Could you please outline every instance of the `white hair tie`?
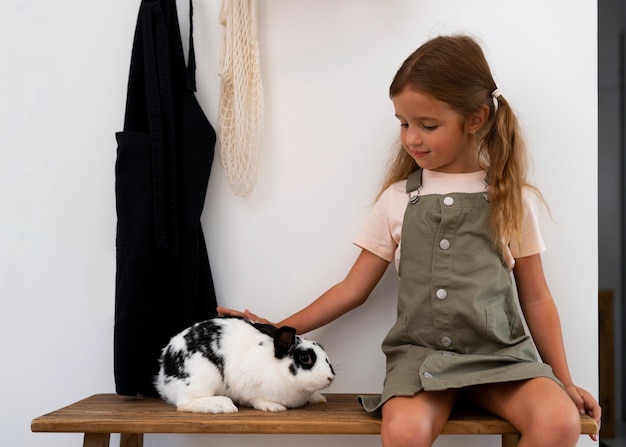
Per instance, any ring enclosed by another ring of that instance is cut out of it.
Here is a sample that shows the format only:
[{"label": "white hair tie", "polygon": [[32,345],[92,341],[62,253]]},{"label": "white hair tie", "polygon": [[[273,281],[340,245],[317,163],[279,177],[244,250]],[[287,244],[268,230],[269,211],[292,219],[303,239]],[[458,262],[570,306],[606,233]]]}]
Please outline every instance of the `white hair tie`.
[{"label": "white hair tie", "polygon": [[499,104],[498,97],[502,95],[502,92],[497,88],[491,93],[492,99],[493,97],[494,110],[494,114],[497,112]]}]

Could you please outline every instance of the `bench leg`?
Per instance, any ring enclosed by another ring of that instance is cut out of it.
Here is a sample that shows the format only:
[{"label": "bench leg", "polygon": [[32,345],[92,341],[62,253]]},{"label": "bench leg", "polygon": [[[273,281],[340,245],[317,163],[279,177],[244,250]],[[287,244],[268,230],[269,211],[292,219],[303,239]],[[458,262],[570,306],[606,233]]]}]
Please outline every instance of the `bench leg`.
[{"label": "bench leg", "polygon": [[143,434],[124,434],[123,432],[120,436],[120,447],[143,447]]},{"label": "bench leg", "polygon": [[502,434],[502,447],[517,447],[520,439],[520,435],[518,434]]},{"label": "bench leg", "polygon": [[83,447],[109,447],[110,439],[110,433],[85,433],[83,443]]}]

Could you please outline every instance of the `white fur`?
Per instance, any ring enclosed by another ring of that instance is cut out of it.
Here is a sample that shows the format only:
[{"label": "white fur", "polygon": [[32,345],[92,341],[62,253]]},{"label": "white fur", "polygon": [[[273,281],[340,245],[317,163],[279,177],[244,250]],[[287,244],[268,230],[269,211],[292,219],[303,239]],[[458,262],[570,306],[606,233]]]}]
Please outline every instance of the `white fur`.
[{"label": "white fur", "polygon": [[[328,387],[334,378],[334,373],[325,353],[319,345],[298,336],[296,343],[296,348],[313,349],[317,357],[315,364],[311,370],[298,369],[296,376],[290,372],[289,367],[294,361],[290,355],[282,359],[275,358],[273,339],[246,322],[238,319],[216,319],[215,322],[221,326],[222,334],[213,351],[224,358],[224,377],[223,381],[218,368],[200,353],[195,353],[185,360],[184,370],[190,377],[182,379],[166,377],[162,366],[155,381],[159,394],[169,403],[177,406],[177,410],[184,411],[210,413],[228,413],[237,411],[236,403],[265,411],[282,411],[288,408],[300,407],[308,402],[317,403],[327,401],[318,391]],[[171,338],[170,346],[177,350],[187,349],[183,336],[189,329]]]}]

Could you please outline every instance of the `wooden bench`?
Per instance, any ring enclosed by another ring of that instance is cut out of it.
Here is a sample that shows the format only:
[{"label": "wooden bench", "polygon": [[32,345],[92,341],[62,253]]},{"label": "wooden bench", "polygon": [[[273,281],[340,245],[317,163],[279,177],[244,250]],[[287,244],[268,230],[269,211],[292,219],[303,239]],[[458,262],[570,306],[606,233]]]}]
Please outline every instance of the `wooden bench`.
[{"label": "wooden bench", "polygon": [[[381,416],[365,412],[358,403],[356,394],[327,394],[328,403],[308,405],[304,408],[279,412],[265,412],[242,407],[238,413],[213,415],[177,412],[175,408],[159,399],[126,397],[113,394],[97,394],[60,409],[36,418],[32,421],[31,431],[38,432],[84,433],[84,447],[105,447],[109,445],[111,433],[120,433],[120,447],[142,447],[144,433],[196,434],[380,434]],[[519,434],[511,424],[502,419],[475,409],[457,408],[444,427],[443,434],[469,435],[474,434],[501,434],[503,447],[512,447],[518,444]],[[597,433],[596,421],[585,415],[581,415],[581,434]]]}]

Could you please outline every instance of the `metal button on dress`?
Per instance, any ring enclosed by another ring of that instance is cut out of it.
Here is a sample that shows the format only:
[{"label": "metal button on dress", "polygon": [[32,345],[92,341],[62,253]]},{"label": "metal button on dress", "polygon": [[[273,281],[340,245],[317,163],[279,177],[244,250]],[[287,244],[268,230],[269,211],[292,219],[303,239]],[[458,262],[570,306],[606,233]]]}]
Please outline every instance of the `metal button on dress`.
[{"label": "metal button on dress", "polygon": [[448,206],[450,206],[454,204],[454,198],[449,196],[443,199],[443,203]]},{"label": "metal button on dress", "polygon": [[447,291],[444,289],[438,289],[436,292],[436,297],[441,300],[445,299],[447,296]]},{"label": "metal button on dress", "polygon": [[429,373],[429,372],[425,372],[423,373],[424,377],[428,378],[432,378],[433,377],[432,374]]},{"label": "metal button on dress", "polygon": [[443,336],[441,339],[441,344],[446,347],[447,347],[451,346],[452,342],[451,338],[447,336]]},{"label": "metal button on dress", "polygon": [[446,250],[450,248],[450,242],[446,239],[442,239],[439,243],[440,248],[444,250]]}]

